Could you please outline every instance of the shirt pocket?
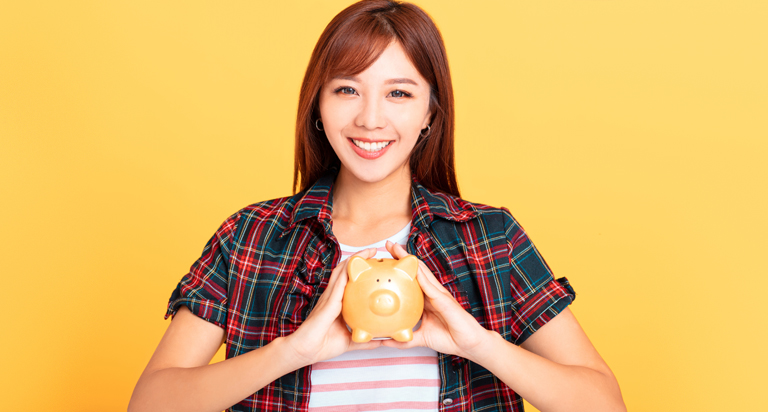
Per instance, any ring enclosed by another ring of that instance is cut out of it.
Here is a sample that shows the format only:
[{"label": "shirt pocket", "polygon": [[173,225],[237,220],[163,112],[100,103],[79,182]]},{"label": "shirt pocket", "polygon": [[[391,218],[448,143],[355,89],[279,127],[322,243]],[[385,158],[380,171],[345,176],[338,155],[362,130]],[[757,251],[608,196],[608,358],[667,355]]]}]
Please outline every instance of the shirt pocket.
[{"label": "shirt pocket", "polygon": [[309,315],[317,300],[322,293],[320,288],[324,286],[322,281],[324,277],[322,268],[315,269],[318,273],[313,273],[305,267],[301,267],[287,279],[286,284],[285,292],[283,296],[281,308],[276,315],[275,324],[279,325],[279,336],[285,336],[289,335],[297,330]]}]

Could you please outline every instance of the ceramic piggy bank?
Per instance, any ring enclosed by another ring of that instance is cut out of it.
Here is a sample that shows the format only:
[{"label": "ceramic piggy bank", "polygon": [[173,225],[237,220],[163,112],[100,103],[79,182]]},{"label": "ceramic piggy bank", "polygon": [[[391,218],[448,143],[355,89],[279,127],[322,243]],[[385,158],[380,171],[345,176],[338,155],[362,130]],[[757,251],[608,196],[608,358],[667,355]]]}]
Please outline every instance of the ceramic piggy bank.
[{"label": "ceramic piggy bank", "polygon": [[424,303],[422,291],[416,279],[418,261],[415,256],[410,255],[402,259],[364,259],[358,256],[351,257],[347,265],[348,279],[342,302],[342,317],[352,330],[352,341],[357,342],[367,342],[376,337],[390,337],[398,341],[405,342],[412,340],[413,336],[412,330],[421,318]]}]

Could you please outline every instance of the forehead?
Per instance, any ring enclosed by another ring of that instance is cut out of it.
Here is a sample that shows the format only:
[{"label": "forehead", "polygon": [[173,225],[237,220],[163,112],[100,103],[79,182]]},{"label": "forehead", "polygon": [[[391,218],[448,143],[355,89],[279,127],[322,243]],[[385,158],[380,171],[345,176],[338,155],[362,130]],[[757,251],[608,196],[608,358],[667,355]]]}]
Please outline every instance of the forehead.
[{"label": "forehead", "polygon": [[412,84],[418,86],[424,85],[426,82],[420,74],[398,42],[393,42],[389,44],[372,64],[360,72],[355,74],[350,74],[340,73],[332,77],[332,79],[352,80],[358,82],[379,82],[389,84]]}]

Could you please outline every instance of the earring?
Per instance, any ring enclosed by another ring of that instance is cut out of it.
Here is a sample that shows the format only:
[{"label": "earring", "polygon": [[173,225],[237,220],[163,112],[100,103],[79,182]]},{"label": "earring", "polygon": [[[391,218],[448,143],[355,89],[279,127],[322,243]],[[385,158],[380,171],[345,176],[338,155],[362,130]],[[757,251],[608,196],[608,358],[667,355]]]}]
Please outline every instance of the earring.
[{"label": "earring", "polygon": [[431,131],[431,125],[427,125],[426,129],[427,131],[425,135],[424,133],[424,129],[421,131],[419,135],[424,138],[428,137],[430,135]]},{"label": "earring", "polygon": [[322,126],[322,122],[320,118],[317,118],[315,122],[315,126],[318,131],[322,131],[324,130]]}]

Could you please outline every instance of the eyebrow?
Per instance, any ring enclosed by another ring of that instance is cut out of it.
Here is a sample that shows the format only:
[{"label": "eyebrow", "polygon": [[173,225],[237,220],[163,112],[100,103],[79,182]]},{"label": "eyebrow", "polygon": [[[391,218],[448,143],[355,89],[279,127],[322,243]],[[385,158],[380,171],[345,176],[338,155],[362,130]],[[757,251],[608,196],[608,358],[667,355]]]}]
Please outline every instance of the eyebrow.
[{"label": "eyebrow", "polygon": [[[411,79],[407,78],[396,78],[385,81],[385,84],[410,84],[418,86],[418,83]],[[337,76],[333,79],[347,80],[356,82],[360,82],[359,78],[355,76]]]},{"label": "eyebrow", "polygon": [[411,84],[417,86],[419,85],[413,80],[406,78],[397,78],[395,79],[391,79],[385,82],[385,84]]}]

